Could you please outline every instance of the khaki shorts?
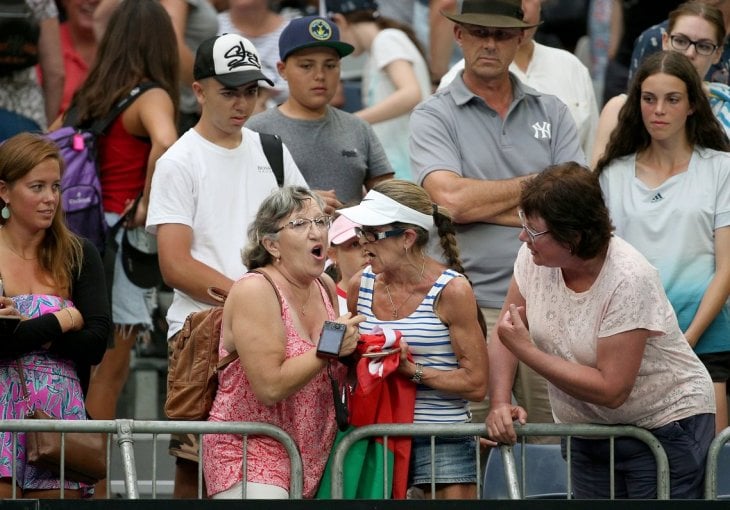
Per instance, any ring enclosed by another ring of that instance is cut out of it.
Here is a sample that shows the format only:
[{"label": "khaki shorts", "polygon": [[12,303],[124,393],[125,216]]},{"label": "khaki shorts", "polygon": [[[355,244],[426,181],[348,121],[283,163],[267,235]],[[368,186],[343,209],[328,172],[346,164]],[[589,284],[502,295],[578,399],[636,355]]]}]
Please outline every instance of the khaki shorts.
[{"label": "khaki shorts", "polygon": [[175,457],[185,459],[194,462],[199,462],[199,437],[197,434],[189,433],[172,433],[170,438],[169,447],[169,454]]}]

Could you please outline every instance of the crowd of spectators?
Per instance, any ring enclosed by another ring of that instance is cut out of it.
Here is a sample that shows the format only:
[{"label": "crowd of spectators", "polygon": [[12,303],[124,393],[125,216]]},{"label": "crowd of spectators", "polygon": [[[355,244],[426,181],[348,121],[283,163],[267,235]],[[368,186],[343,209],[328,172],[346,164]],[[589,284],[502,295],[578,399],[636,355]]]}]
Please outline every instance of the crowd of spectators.
[{"label": "crowd of spectators", "polygon": [[[138,342],[149,342],[160,294],[171,294],[164,334],[171,343],[180,335],[187,314],[213,307],[209,286],[231,293],[224,308],[220,355],[237,352],[240,358],[221,370],[210,421],[261,421],[283,427],[303,452],[305,497],[315,497],[333,444],[339,440],[331,388],[359,392],[349,384],[369,373],[391,378],[412,423],[486,423],[489,445],[516,440],[513,422],[631,424],[649,429],[669,453],[673,498],[701,498],[706,454],[713,436],[728,425],[727,382],[730,377],[730,128],[728,74],[730,0],[298,0],[24,0],[37,28],[35,64],[0,72],[0,200],[0,316],[24,318],[8,345],[0,354],[0,384],[15,388],[0,410],[7,419],[23,413],[21,385],[45,412],[65,419],[113,419],[129,370],[130,352]],[[163,286],[141,290],[125,276],[118,253],[113,279],[88,290],[100,267],[99,253],[64,227],[60,196],[61,156],[40,134],[67,125],[85,128],[131,94],[137,98],[98,139],[98,160],[106,223],[155,237]],[[176,459],[174,497],[196,498],[200,464],[210,498],[288,498],[290,475],[283,447],[252,437],[244,474],[238,437],[219,433],[199,439],[195,434],[172,434],[169,451]],[[477,498],[473,456],[481,444],[473,438],[447,438],[433,444],[417,439],[405,443],[406,474],[394,467],[394,495],[406,497],[401,481],[436,498]],[[602,442],[579,440],[572,461],[575,498],[608,498],[608,455]],[[619,497],[655,497],[656,472],[651,455],[621,442],[617,447]],[[17,477],[21,495],[57,498],[60,479],[25,462],[21,437]],[[341,79],[346,67],[360,80],[358,108],[348,103]],[[65,481],[75,497],[106,497],[104,487]],[[317,347],[321,335],[338,331],[341,343],[333,353]],[[44,395],[44,385],[72,395],[63,405]],[[10,469],[0,470],[0,493],[10,495]],[[13,450],[2,448],[0,464],[10,467]]]}]

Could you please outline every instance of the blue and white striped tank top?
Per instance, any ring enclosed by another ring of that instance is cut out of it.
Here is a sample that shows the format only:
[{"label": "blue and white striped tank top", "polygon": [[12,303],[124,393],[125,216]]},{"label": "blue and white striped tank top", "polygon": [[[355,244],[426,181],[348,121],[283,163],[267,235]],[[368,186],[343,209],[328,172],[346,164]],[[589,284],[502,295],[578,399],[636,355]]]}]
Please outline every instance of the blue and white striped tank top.
[{"label": "blue and white striped tank top", "polygon": [[[360,284],[356,311],[367,319],[359,325],[361,333],[369,334],[376,326],[387,327],[401,332],[411,351],[414,361],[426,367],[441,370],[457,370],[458,363],[452,347],[448,327],[439,319],[434,310],[434,304],[438,295],[449,281],[463,275],[450,269],[445,269],[413,313],[407,317],[389,321],[376,318],[372,310],[375,275],[369,266],[363,272]],[[414,416],[414,423],[462,423],[470,420],[467,401],[457,396],[444,393],[422,384],[417,388]]]}]

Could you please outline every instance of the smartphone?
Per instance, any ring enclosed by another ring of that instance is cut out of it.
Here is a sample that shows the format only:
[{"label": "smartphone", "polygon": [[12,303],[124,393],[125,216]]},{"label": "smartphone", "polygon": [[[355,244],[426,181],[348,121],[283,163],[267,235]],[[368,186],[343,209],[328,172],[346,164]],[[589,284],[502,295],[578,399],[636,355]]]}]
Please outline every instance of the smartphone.
[{"label": "smartphone", "polygon": [[344,324],[330,321],[325,321],[317,347],[316,353],[318,357],[337,359],[346,330],[346,325]]},{"label": "smartphone", "polygon": [[388,356],[388,355],[400,352],[401,348],[396,346],[395,348],[383,349],[385,350],[368,352],[361,354],[362,357],[369,358],[375,358]]},{"label": "smartphone", "polygon": [[20,317],[14,316],[0,316],[0,338],[6,338],[12,336],[21,320]]}]

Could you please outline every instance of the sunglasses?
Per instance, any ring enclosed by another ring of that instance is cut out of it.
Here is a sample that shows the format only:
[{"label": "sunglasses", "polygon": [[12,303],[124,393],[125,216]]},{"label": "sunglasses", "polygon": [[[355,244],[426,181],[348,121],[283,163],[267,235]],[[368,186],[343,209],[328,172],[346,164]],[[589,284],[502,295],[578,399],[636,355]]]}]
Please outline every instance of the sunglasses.
[{"label": "sunglasses", "polygon": [[394,237],[402,235],[406,229],[400,228],[396,228],[391,230],[385,231],[379,231],[369,230],[363,229],[359,227],[355,227],[354,229],[358,239],[364,239],[369,242],[374,242],[391,237]]},{"label": "sunglasses", "polygon": [[492,38],[496,41],[499,42],[507,41],[516,38],[522,31],[522,29],[516,28],[490,28],[474,26],[461,25],[466,32],[472,37],[479,39],[485,39]]}]

